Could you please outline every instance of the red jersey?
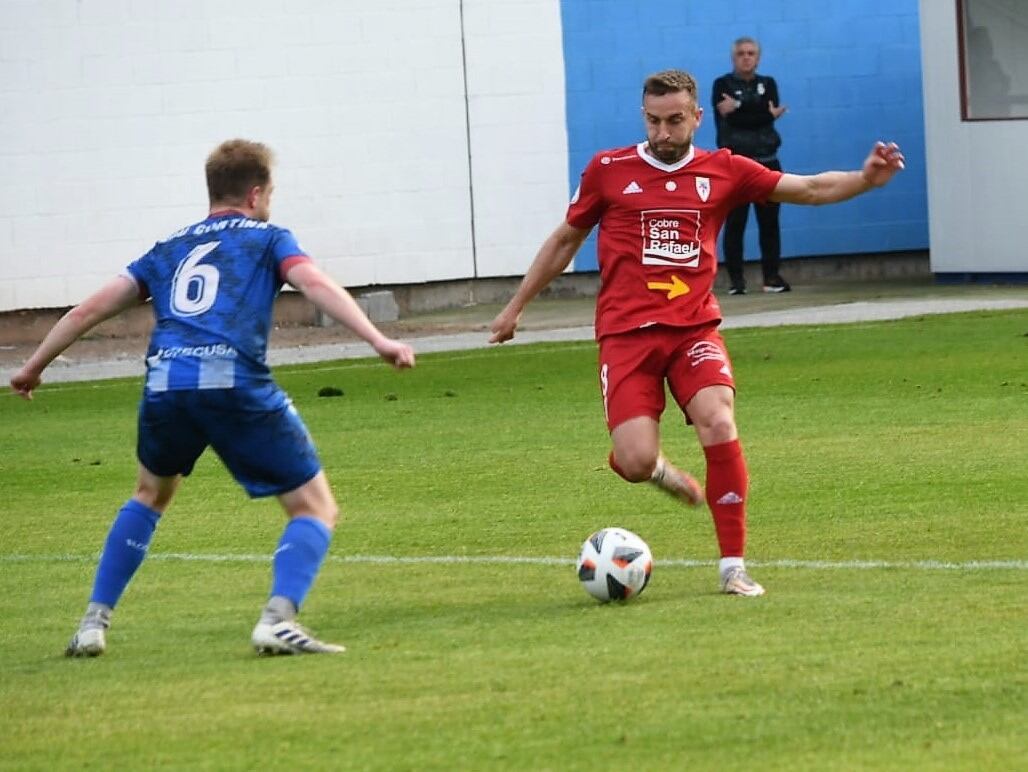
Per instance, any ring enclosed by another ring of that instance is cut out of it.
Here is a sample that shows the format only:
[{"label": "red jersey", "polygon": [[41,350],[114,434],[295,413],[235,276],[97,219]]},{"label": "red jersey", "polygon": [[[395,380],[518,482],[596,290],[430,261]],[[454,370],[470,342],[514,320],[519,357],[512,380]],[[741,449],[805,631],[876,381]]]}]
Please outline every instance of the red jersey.
[{"label": "red jersey", "polygon": [[645,144],[599,152],[587,165],[565,218],[572,227],[589,229],[599,223],[598,256],[601,284],[597,302],[595,328],[597,338],[657,324],[686,327],[717,323],[722,319],[719,305],[711,290],[717,270],[716,238],[729,211],[743,203],[762,202],[770,195],[783,174],[725,149],[712,152],[694,148],[680,161],[669,166],[647,153]]}]

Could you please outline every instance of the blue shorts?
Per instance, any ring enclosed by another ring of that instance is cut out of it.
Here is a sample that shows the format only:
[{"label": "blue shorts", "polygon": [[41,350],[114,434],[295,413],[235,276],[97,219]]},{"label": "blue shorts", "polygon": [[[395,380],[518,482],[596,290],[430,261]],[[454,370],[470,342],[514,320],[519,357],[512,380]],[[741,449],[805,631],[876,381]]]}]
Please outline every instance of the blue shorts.
[{"label": "blue shorts", "polygon": [[252,498],[277,495],[296,489],[314,477],[322,468],[310,434],[288,396],[272,382],[258,386],[242,388],[145,392],[139,408],[137,454],[141,464],[153,474],[163,477],[190,474],[197,459],[208,446],[212,447],[236,480]]}]

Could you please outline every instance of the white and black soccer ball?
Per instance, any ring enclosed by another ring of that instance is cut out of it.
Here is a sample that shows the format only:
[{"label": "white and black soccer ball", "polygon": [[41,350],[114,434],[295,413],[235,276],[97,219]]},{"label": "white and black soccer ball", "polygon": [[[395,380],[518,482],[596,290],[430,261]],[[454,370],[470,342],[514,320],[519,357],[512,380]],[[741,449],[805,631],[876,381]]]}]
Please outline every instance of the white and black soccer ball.
[{"label": "white and black soccer ball", "polygon": [[590,536],[583,545],[577,563],[577,571],[580,582],[585,590],[600,601],[625,600],[634,598],[644,590],[650,580],[653,564],[652,554],[646,542],[636,534],[626,529],[612,527],[600,530]]}]

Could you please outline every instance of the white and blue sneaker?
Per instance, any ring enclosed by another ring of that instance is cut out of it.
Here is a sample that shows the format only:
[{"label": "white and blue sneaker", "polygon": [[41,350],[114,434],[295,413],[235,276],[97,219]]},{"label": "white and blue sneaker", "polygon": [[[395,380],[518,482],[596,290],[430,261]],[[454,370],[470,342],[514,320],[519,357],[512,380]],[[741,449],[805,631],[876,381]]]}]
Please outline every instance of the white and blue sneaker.
[{"label": "white and blue sneaker", "polygon": [[254,628],[251,640],[258,655],[326,654],[342,653],[346,650],[344,646],[323,642],[315,638],[293,619],[275,623],[259,622]]}]

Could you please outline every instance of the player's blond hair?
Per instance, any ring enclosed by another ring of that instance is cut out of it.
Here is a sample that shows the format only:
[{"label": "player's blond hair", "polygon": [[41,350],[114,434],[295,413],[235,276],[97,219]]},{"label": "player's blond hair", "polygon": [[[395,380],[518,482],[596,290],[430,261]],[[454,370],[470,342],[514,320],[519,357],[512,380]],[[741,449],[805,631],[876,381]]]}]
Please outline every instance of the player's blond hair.
[{"label": "player's blond hair", "polygon": [[684,71],[676,69],[670,69],[650,75],[644,82],[643,89],[643,98],[647,95],[658,96],[685,91],[697,102],[697,85],[693,76]]},{"label": "player's blond hair", "polygon": [[253,187],[265,187],[270,182],[273,153],[268,147],[260,143],[242,139],[232,139],[222,143],[209,154],[205,168],[210,203],[238,203],[244,200]]}]

